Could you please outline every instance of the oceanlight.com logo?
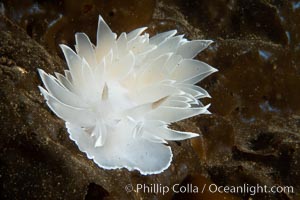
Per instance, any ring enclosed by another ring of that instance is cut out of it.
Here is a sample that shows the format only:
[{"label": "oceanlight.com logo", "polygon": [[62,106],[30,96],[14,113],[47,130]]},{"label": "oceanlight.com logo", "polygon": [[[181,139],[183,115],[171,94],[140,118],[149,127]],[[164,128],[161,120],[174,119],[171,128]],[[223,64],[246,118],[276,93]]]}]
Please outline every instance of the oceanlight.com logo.
[{"label": "oceanlight.com logo", "polygon": [[176,184],[169,186],[164,185],[160,184],[136,184],[135,186],[131,184],[125,185],[125,189],[127,193],[131,192],[142,193],[151,193],[160,194],[164,195],[170,192],[175,193],[202,193],[206,192],[213,193],[220,193],[243,194],[249,194],[252,196],[259,193],[294,193],[294,189],[293,186],[277,186],[279,185],[274,186],[260,185],[259,184],[255,185],[250,185],[245,183],[245,184],[238,186],[219,186],[215,184],[204,184],[201,186],[190,184],[182,185]]}]

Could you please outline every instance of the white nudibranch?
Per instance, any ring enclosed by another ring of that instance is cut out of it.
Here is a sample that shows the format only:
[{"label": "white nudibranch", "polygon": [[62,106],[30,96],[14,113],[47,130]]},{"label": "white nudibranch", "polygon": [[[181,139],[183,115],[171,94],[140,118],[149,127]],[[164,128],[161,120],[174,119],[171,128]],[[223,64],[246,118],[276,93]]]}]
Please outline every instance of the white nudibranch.
[{"label": "white nudibranch", "polygon": [[178,32],[174,30],[161,33],[149,38],[149,34],[144,32],[146,28],[138,28],[127,34],[123,32],[118,38],[99,15],[96,46],[91,43],[87,35],[83,33],[76,33],[76,52],[66,45],[60,45],[63,52],[69,69],[65,71],[65,75],[55,73],[55,77],[46,73],[42,69],[38,70],[44,86],[39,88],[49,107],[57,116],[64,120],[70,137],[77,145],[79,149],[83,152],[99,166],[105,169],[127,168],[129,170],[137,170],[144,175],[160,173],[169,167],[172,159],[171,147],[167,145],[168,141],[177,141],[197,137],[196,133],[176,131],[168,128],[168,124],[201,114],[209,114],[208,105],[204,106],[198,99],[210,96],[207,91],[195,84],[217,70],[205,63],[193,58],[213,42],[209,40],[195,40],[189,41],[181,35],[174,35]]}]

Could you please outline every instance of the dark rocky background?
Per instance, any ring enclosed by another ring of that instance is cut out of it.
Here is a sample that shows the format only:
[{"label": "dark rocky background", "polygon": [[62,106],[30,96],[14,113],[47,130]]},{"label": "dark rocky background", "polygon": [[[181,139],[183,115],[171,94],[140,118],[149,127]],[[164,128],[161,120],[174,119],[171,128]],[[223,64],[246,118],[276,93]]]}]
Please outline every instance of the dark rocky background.
[{"label": "dark rocky background", "polygon": [[[292,0],[165,0],[158,1],[150,0],[86,0],[82,1],[60,0],[51,1],[33,0],[1,0],[0,6],[0,199],[138,199],[238,199],[290,199],[295,200],[300,199],[300,12],[300,1]],[[208,90],[213,98],[205,99],[205,103],[212,102],[211,116],[200,116],[175,124],[175,128],[201,133],[204,137],[171,144],[174,154],[174,159],[170,168],[159,175],[142,176],[137,172],[129,172],[125,170],[103,170],[87,159],[69,139],[63,122],[50,112],[39,93],[37,86],[41,83],[37,75],[37,67],[42,68],[51,73],[55,71],[62,72],[66,66],[57,44],[64,43],[72,46],[74,42],[74,32],[85,31],[95,41],[97,19],[100,12],[112,29],[118,33],[147,25],[151,34],[175,28],[191,39],[211,39],[216,42],[197,57],[219,69],[218,73],[212,75],[199,84]],[[223,194],[219,193],[177,194],[169,193],[165,195],[152,193],[148,194],[134,192],[126,193],[124,185],[138,183],[170,185],[177,183],[183,185],[192,184],[201,187],[205,184],[230,185],[285,185],[294,187],[294,193],[282,193],[278,194],[262,193],[253,196],[249,194]]]}]

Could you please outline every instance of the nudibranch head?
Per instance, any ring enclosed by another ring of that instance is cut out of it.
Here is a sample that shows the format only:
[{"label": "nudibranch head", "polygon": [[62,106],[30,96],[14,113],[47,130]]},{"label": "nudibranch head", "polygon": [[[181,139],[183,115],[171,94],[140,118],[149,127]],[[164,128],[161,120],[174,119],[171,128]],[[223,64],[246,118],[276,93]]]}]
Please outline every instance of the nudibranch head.
[{"label": "nudibranch head", "polygon": [[143,33],[146,28],[139,28],[127,34],[123,33],[118,37],[111,30],[100,15],[99,17],[96,46],[92,44],[85,33],[76,33],[76,52],[65,45],[61,45],[69,70],[65,70],[65,75],[55,73],[55,77],[38,69],[45,88],[38,86],[49,107],[57,116],[64,120],[71,139],[77,144],[79,149],[83,152],[99,166],[105,169],[127,168],[129,170],[138,170],[142,175],[160,173],[169,167],[172,159],[172,152],[170,146],[166,145],[168,141],[181,140],[192,138],[199,135],[195,133],[176,131],[167,127],[170,123],[179,121],[196,115],[209,113],[208,109],[209,105],[204,106],[198,99],[210,96],[206,90],[194,84],[217,70],[203,62],[193,59],[197,54],[213,42],[209,40],[195,40],[189,41],[181,35],[176,35],[177,31],[173,30],[161,33],[150,38],[148,33]]}]

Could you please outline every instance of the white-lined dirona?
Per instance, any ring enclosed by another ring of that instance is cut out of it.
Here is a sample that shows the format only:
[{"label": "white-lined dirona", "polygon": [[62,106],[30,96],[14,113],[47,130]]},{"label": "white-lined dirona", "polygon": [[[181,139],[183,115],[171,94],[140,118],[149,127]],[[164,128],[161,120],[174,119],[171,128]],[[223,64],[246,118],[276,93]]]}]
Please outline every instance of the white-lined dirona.
[{"label": "white-lined dirona", "polygon": [[176,30],[161,33],[149,38],[149,34],[143,33],[146,28],[139,28],[127,34],[123,33],[118,37],[110,29],[103,19],[99,16],[97,35],[97,46],[92,44],[86,34],[78,32],[75,36],[76,40],[75,51],[65,45],[60,45],[70,70],[65,70],[65,75],[55,73],[56,78],[39,69],[40,76],[45,86],[39,88],[49,107],[55,114],[66,122],[66,126],[71,139],[76,143],[81,151],[86,153],[89,159],[93,159],[96,164],[105,169],[127,168],[129,170],[138,170],[143,174],[157,174],[168,168],[172,159],[171,147],[166,145],[167,141],[188,139],[199,135],[194,133],[176,131],[168,128],[168,124],[200,114],[207,114],[209,105],[204,106],[198,99],[210,96],[205,90],[194,84],[217,70],[203,62],[193,59],[197,54],[213,42],[209,40],[197,40],[189,41],[181,35],[176,35]]}]

